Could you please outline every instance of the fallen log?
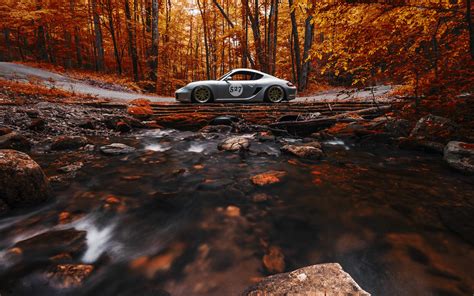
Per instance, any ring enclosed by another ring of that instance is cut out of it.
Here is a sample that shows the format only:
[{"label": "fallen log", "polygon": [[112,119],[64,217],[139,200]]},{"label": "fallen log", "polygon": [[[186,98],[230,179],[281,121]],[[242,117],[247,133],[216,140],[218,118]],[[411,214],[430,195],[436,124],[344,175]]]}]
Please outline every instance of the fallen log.
[{"label": "fallen log", "polygon": [[284,121],[280,121],[270,124],[269,127],[274,133],[280,134],[284,132],[295,135],[306,135],[329,127],[339,122],[354,122],[367,119],[363,117],[373,117],[382,115],[391,109],[391,105],[384,105],[382,106],[372,107],[343,113],[335,115],[306,120],[298,120]]}]

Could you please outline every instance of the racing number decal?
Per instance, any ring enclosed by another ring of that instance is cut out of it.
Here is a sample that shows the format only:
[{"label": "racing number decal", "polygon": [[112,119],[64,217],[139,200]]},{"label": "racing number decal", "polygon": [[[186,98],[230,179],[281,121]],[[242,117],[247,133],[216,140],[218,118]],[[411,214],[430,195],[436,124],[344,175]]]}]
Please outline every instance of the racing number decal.
[{"label": "racing number decal", "polygon": [[241,95],[243,91],[243,86],[240,84],[233,84],[229,86],[229,92],[232,96],[237,97]]}]

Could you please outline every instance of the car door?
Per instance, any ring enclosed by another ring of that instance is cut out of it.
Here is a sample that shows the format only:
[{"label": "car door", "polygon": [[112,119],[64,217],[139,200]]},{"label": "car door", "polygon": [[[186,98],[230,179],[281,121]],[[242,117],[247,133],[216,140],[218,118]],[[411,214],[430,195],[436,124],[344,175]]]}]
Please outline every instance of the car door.
[{"label": "car door", "polygon": [[256,86],[255,81],[251,80],[252,74],[244,71],[239,71],[231,75],[230,79],[223,81],[227,84],[222,87],[224,87],[223,92],[225,100],[245,100],[250,98],[254,93]]}]

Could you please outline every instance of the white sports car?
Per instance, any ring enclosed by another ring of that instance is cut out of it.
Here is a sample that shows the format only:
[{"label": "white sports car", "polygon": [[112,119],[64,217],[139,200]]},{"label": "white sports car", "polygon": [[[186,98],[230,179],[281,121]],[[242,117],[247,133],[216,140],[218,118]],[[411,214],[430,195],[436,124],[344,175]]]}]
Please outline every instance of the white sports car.
[{"label": "white sports car", "polygon": [[290,82],[256,70],[248,69],[235,69],[227,73],[217,80],[209,80],[192,82],[181,88],[175,92],[176,100],[182,102],[208,103],[213,102],[263,102],[278,103],[295,99],[297,91],[295,86]]}]

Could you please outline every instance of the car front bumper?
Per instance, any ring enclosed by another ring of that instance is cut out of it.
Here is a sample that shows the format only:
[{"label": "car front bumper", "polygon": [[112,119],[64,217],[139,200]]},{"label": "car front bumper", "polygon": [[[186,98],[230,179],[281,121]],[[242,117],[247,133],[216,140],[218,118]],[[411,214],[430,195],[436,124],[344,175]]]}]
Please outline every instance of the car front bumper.
[{"label": "car front bumper", "polygon": [[175,93],[175,97],[176,101],[183,102],[191,102],[191,91],[184,88],[180,88],[182,89],[178,89]]}]

